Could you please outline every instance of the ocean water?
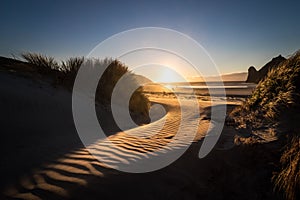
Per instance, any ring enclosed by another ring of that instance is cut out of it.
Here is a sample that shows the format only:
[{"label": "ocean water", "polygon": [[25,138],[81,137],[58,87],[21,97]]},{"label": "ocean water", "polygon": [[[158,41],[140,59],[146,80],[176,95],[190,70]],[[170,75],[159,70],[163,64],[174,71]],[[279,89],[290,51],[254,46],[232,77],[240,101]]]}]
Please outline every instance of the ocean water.
[{"label": "ocean water", "polygon": [[174,92],[184,94],[192,94],[208,96],[224,96],[225,93],[227,97],[245,97],[250,95],[255,87],[256,87],[256,84],[251,83],[247,83],[240,81],[233,81],[229,82],[194,82],[190,83],[186,82],[172,83],[167,83],[161,84],[165,87],[169,89]]}]

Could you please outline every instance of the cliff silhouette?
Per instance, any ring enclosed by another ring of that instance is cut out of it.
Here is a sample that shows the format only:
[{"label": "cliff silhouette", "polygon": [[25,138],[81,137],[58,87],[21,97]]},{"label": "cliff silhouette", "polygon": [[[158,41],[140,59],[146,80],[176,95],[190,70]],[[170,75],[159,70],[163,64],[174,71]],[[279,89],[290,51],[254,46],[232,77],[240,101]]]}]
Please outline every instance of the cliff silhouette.
[{"label": "cliff silhouette", "polygon": [[271,60],[271,61],[264,65],[261,69],[257,71],[255,67],[253,66],[251,66],[248,70],[248,76],[246,82],[249,83],[257,83],[264,79],[270,70],[275,68],[282,62],[286,60],[287,59],[280,55]]}]

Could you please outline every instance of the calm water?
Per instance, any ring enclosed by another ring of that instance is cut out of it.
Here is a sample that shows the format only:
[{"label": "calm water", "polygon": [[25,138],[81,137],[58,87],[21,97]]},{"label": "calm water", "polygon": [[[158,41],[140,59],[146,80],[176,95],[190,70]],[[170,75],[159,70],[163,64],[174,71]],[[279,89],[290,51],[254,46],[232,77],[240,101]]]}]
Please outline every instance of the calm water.
[{"label": "calm water", "polygon": [[242,82],[240,81],[238,81],[233,82],[206,82],[208,83],[203,82],[181,83],[167,83],[163,84],[164,86],[173,91],[185,94],[189,94],[194,93],[198,95],[223,96],[223,92],[225,91],[227,96],[246,96],[250,95],[253,90],[256,86],[256,84]]}]

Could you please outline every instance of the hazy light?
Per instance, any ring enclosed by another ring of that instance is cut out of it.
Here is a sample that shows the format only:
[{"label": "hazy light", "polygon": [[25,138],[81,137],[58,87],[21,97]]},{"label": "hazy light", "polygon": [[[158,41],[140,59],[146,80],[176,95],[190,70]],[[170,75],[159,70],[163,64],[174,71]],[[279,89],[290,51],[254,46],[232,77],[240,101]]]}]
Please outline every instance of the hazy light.
[{"label": "hazy light", "polygon": [[158,65],[154,64],[150,64],[140,67],[139,67],[133,70],[136,74],[138,74],[142,75],[146,77],[154,82],[160,83],[179,82],[186,82],[184,75],[183,77],[178,71],[166,66]]}]

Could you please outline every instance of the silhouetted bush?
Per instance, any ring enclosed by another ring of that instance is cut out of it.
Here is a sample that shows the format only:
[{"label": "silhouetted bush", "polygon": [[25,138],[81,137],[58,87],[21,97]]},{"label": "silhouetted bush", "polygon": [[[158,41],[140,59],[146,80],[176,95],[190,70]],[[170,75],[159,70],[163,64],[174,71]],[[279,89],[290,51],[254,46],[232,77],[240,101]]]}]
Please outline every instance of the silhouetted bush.
[{"label": "silhouetted bush", "polygon": [[[88,67],[92,69],[96,67],[105,70],[98,84],[96,95],[96,102],[106,105],[110,104],[113,90],[116,84],[119,80],[124,74],[129,74],[130,79],[124,87],[123,92],[126,92],[126,88],[132,87],[136,87],[138,83],[135,80],[135,75],[129,71],[127,66],[117,60],[111,59],[106,58],[102,60],[98,59],[86,59],[86,60],[82,57],[76,57],[70,58],[65,61],[62,61],[60,65],[53,57],[48,57],[44,55],[33,53],[23,53],[22,56],[26,61],[34,66],[39,73],[43,74],[52,78],[55,87],[60,86],[66,87],[67,89],[71,90],[72,88],[78,71],[81,66]],[[144,115],[148,115],[148,112],[150,105],[149,101],[145,95],[143,94],[141,89],[134,91],[130,100],[129,108],[131,112],[138,113]]]},{"label": "silhouetted bush", "polygon": [[[282,168],[280,172],[276,175],[273,178],[276,188],[283,191],[287,199],[292,200],[299,198],[300,184],[300,141],[299,137],[300,125],[299,123],[300,119],[300,52],[296,52],[295,54],[275,68],[270,71],[265,79],[260,82],[249,98],[245,101],[243,105],[234,110],[231,114],[235,122],[238,129],[243,126],[250,130],[249,138],[256,138],[251,136],[251,134],[260,133],[260,138],[264,134],[272,133],[272,130],[276,131],[275,135],[283,141],[286,142],[286,149],[282,155],[280,161]],[[285,141],[286,136],[290,137],[294,139]],[[243,141],[250,141],[248,138]],[[254,143],[258,141],[253,139]],[[269,130],[264,132],[265,129]]]},{"label": "silhouetted bush", "polygon": [[51,70],[57,70],[59,69],[59,65],[57,61],[52,57],[49,57],[41,54],[33,53],[23,53],[21,56],[28,62],[36,66],[41,67],[38,69],[42,72],[48,72]]},{"label": "silhouetted bush", "polygon": [[[237,123],[241,125],[246,124],[250,126],[254,129],[267,125],[268,126],[275,125],[273,126],[282,125],[282,122],[287,122],[289,123],[295,120],[289,118],[293,116],[298,116],[299,106],[299,95],[300,87],[299,83],[300,73],[300,52],[297,53],[282,63],[276,68],[272,69],[268,74],[266,78],[259,83],[250,97],[246,100],[242,106],[234,110],[231,114]],[[292,124],[297,126],[299,124]]]},{"label": "silhouetted bush", "polygon": [[281,157],[280,162],[282,166],[282,170],[276,175],[272,178],[275,183],[275,188],[281,190],[285,193],[286,198],[289,200],[294,200],[299,199],[300,183],[300,140],[299,136],[294,136],[288,145]]},{"label": "silhouetted bush", "polygon": [[66,72],[77,73],[77,72],[82,64],[83,64],[84,60],[84,57],[72,57],[66,60],[67,61],[62,61],[62,63],[60,69],[61,70]]}]

